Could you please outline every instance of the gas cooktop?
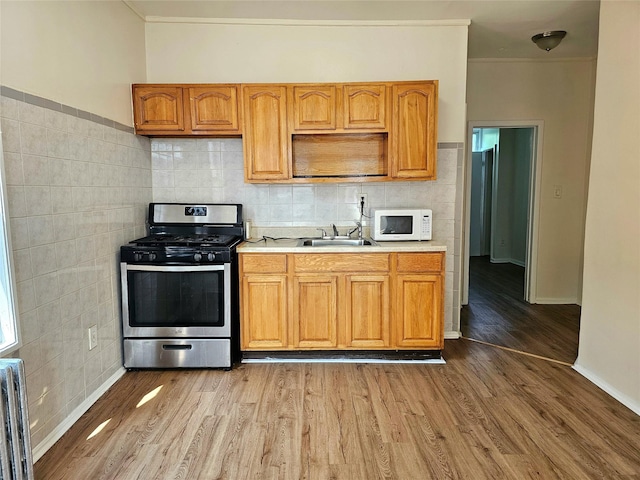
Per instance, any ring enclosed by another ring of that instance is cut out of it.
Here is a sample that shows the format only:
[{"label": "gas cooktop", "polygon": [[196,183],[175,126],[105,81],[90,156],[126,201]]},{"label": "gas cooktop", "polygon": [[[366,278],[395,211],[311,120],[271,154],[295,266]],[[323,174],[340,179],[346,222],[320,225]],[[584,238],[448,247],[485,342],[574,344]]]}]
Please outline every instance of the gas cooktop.
[{"label": "gas cooktop", "polygon": [[211,234],[155,234],[132,241],[131,244],[138,246],[177,246],[216,247],[229,247],[239,242],[241,238],[237,235]]}]

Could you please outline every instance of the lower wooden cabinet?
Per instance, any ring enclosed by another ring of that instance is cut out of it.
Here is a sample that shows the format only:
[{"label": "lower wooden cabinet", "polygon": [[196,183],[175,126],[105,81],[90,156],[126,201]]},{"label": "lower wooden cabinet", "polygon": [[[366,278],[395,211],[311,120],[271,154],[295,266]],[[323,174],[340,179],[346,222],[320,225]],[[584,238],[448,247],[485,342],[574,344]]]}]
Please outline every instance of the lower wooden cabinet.
[{"label": "lower wooden cabinet", "polygon": [[443,330],[444,252],[426,253],[378,253],[358,254],[336,253],[306,254],[240,253],[241,301],[241,345],[243,350],[265,351],[276,350],[396,350],[442,349],[444,345]]},{"label": "lower wooden cabinet", "polygon": [[310,276],[295,276],[293,282],[293,314],[292,318],[293,336],[293,347],[298,348],[311,348],[334,349],[338,346],[337,332],[338,328],[337,303],[337,296],[338,280],[336,276],[318,274]]},{"label": "lower wooden cabinet", "polygon": [[398,275],[397,279],[395,313],[396,317],[396,342],[399,347],[415,348],[430,347],[438,348],[441,343],[442,327],[439,321],[442,304],[442,278],[436,274],[415,274],[413,275]]},{"label": "lower wooden cabinet", "polygon": [[287,255],[283,254],[259,255],[240,255],[241,309],[241,316],[245,321],[241,321],[241,349],[246,350],[275,350],[287,348],[289,344],[288,319],[288,292]]},{"label": "lower wooden cabinet", "polygon": [[283,275],[262,275],[253,274],[242,277],[242,310],[245,317],[252,320],[242,323],[242,329],[241,333],[243,349],[261,349],[272,350],[286,348],[288,344],[287,317],[287,277]]},{"label": "lower wooden cabinet", "polygon": [[346,279],[345,298],[346,307],[345,326],[346,339],[345,343],[347,347],[362,349],[374,349],[390,347],[390,312],[389,307],[390,283],[388,275],[348,275]]}]

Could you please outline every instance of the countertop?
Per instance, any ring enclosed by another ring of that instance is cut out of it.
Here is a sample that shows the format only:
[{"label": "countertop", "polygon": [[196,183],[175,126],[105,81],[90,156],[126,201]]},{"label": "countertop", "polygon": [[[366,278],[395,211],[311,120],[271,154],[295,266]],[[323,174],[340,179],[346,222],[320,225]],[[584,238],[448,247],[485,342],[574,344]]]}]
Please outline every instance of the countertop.
[{"label": "countertop", "polygon": [[365,253],[402,252],[445,252],[447,249],[445,245],[434,240],[430,241],[376,242],[378,245],[366,246],[344,246],[298,247],[299,238],[287,238],[277,239],[267,238],[263,239],[253,238],[245,241],[237,247],[238,253],[351,253],[358,252]]}]

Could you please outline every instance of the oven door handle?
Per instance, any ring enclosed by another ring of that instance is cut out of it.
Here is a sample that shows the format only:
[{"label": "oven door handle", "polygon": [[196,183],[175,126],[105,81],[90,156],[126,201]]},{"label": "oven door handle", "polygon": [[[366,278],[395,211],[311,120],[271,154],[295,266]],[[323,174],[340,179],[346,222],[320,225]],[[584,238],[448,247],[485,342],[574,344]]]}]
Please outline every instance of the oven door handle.
[{"label": "oven door handle", "polygon": [[163,344],[162,347],[163,350],[190,350],[192,349],[192,345],[190,344]]},{"label": "oven door handle", "polygon": [[144,271],[167,272],[181,272],[204,271],[220,271],[225,270],[225,264],[213,265],[204,265],[182,266],[171,266],[169,265],[165,266],[157,265],[134,265],[126,264],[126,271]]}]

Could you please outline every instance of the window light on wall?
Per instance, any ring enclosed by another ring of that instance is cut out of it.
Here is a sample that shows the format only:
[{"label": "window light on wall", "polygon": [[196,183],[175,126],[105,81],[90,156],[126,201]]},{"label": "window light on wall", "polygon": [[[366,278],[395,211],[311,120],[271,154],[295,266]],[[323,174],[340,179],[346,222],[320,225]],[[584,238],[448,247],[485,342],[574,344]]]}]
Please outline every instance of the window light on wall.
[{"label": "window light on wall", "polygon": [[16,312],[15,291],[15,285],[12,264],[12,258],[11,245],[8,227],[7,200],[5,184],[5,173],[1,131],[0,134],[0,354],[6,354],[16,349],[20,346],[18,325]]}]

